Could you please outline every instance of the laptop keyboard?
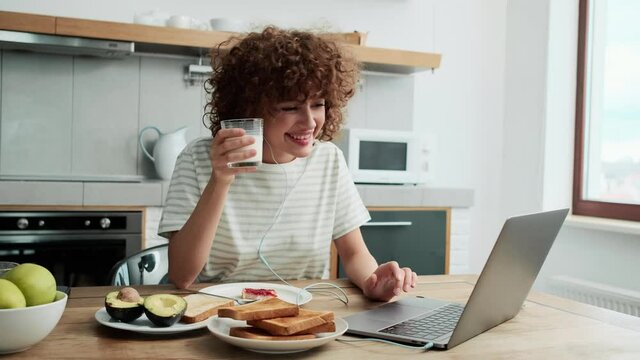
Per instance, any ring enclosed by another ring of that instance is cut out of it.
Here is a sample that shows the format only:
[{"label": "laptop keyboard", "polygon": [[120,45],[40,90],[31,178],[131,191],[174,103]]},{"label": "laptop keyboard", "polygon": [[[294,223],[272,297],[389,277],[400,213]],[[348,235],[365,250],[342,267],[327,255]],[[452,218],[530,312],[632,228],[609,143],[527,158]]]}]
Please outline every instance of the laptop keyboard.
[{"label": "laptop keyboard", "polygon": [[381,330],[379,332],[424,339],[435,339],[452,331],[455,327],[465,306],[458,304],[448,304],[425,315],[404,321]]}]

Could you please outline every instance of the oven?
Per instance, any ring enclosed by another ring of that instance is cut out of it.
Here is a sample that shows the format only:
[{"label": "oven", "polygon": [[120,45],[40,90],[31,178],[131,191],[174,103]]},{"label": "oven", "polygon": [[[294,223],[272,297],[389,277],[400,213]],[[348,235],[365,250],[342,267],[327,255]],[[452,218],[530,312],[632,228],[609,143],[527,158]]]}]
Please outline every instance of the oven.
[{"label": "oven", "polygon": [[73,286],[109,285],[108,275],[110,270],[116,262],[141,250],[142,246],[143,211],[34,211],[0,211],[0,260],[21,263],[36,263],[49,269],[54,276],[58,285]]}]

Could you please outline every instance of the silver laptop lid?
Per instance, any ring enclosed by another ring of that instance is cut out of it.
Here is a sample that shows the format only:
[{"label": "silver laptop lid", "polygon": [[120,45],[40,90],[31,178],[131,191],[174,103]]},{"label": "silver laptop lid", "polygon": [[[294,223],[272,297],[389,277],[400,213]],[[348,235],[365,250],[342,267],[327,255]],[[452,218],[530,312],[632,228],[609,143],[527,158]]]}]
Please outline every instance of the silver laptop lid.
[{"label": "silver laptop lid", "polygon": [[535,280],[560,229],[569,209],[562,209],[514,217],[507,219],[460,318],[458,323],[452,334],[447,347],[451,348],[501,323],[514,317],[519,311]]}]

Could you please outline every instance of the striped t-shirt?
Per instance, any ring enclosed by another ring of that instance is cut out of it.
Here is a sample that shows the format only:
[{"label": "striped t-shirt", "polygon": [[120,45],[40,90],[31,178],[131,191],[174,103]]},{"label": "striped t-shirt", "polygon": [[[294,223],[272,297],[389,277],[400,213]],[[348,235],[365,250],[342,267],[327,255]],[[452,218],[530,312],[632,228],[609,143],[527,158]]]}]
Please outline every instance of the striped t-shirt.
[{"label": "striped t-shirt", "polygon": [[[328,278],[329,272],[330,248],[332,240],[340,237],[357,228],[371,218],[362,201],[352,180],[342,153],[333,143],[317,141],[310,155],[285,164],[261,164],[255,173],[238,174],[230,187],[208,260],[200,276],[203,280],[228,281],[250,281],[271,280],[276,278],[259,259],[257,251],[260,241],[264,237],[261,253],[276,272],[284,279]],[[190,143],[178,157],[170,185],[158,231],[161,236],[168,237],[169,233],[180,230],[190,216],[211,176],[212,170],[209,155],[212,138],[201,138]],[[286,194],[288,194],[279,215],[275,218]]]}]

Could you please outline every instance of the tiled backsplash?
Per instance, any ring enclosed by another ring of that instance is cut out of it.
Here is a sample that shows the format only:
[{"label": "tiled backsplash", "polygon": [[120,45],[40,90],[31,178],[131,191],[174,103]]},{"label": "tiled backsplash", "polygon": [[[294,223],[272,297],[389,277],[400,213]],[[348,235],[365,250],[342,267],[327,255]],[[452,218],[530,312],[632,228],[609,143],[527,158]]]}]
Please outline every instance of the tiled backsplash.
[{"label": "tiled backsplash", "polygon": [[[192,60],[143,57],[131,57],[123,59],[112,59],[6,51],[2,51],[0,139],[0,175],[50,174],[105,175],[143,175],[148,178],[156,178],[151,161],[142,156],[138,144],[138,131],[148,125],[155,125],[165,133],[182,126],[189,126],[187,138],[191,139],[209,134],[202,122],[204,92],[202,86],[190,86],[183,80],[184,69]],[[156,141],[150,134],[146,141]]]},{"label": "tiled backsplash", "polygon": [[[164,132],[170,132],[182,126],[188,126],[187,140],[209,135],[209,131],[203,124],[202,118],[206,97],[202,84],[191,85],[184,80],[185,67],[196,62],[196,59],[145,57],[134,56],[121,59],[114,59],[22,52],[5,50],[1,52],[0,96],[3,105],[0,109],[0,175],[140,175],[147,179],[157,179],[152,162],[142,154],[138,141],[139,130],[152,124]],[[413,128],[413,103],[414,79],[410,75],[364,75],[347,112],[347,126],[380,129],[390,128],[408,130]],[[152,150],[157,137],[151,133],[143,138],[146,147]]]}]

